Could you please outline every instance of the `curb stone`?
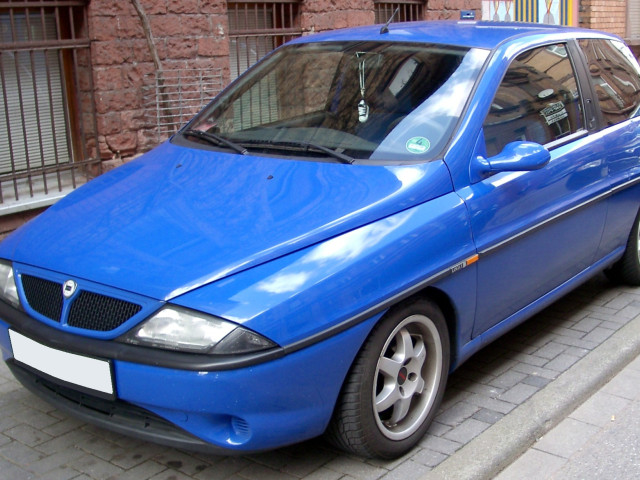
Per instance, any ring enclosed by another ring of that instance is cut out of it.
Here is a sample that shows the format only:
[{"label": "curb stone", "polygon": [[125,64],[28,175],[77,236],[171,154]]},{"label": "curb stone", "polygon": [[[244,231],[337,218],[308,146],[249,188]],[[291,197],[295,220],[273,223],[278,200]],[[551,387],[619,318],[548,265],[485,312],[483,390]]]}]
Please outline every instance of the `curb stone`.
[{"label": "curb stone", "polygon": [[637,315],[608,339],[563,373],[559,377],[463,447],[435,468],[422,477],[422,480],[463,480],[493,477],[517,458],[539,438],[549,431],[636,357],[640,352],[640,315]]}]

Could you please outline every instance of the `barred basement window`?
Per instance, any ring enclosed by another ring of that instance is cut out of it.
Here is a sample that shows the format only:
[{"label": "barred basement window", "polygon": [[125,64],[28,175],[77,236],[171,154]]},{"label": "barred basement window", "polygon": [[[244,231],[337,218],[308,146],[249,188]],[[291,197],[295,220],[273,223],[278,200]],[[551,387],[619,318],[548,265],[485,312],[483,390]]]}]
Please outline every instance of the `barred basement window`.
[{"label": "barred basement window", "polygon": [[97,144],[89,43],[86,12],[87,1],[76,0],[58,1],[35,0],[0,2],[0,215],[49,205],[72,189],[85,182],[89,174],[98,174]]},{"label": "barred basement window", "polygon": [[399,9],[398,14],[394,17],[393,21],[398,22],[419,21],[424,19],[424,1],[420,0],[411,0],[390,2],[375,0],[375,23],[379,24],[387,22],[397,8]]},{"label": "barred basement window", "polygon": [[248,68],[269,52],[293,38],[301,35],[298,0],[264,1],[242,1],[228,0],[229,37],[230,41],[230,58],[231,80],[235,79]]}]

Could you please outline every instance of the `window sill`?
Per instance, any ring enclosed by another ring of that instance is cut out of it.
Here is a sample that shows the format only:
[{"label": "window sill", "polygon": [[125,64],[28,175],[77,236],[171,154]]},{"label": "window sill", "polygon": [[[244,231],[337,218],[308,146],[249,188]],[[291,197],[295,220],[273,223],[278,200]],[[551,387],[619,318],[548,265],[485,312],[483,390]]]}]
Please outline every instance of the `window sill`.
[{"label": "window sill", "polygon": [[75,179],[73,179],[71,171],[60,172],[60,182],[55,173],[51,174],[47,174],[47,188],[45,192],[45,183],[41,175],[34,174],[31,180],[32,188],[30,192],[28,179],[18,179],[14,182],[10,180],[2,182],[0,185],[3,201],[0,205],[0,216],[13,214],[50,206],[65,196],[76,188],[87,182],[85,177],[75,172]]}]

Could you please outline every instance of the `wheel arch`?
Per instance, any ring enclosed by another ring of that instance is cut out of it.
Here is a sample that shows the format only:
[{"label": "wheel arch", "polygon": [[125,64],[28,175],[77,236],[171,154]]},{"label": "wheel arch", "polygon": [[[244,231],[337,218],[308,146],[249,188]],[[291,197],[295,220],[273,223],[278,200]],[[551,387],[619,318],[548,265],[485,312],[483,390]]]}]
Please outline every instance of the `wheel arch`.
[{"label": "wheel arch", "polygon": [[[449,336],[450,366],[450,372],[454,370],[457,365],[458,356],[459,330],[459,314],[452,296],[443,289],[436,286],[430,285],[406,298],[403,298],[387,308],[377,321],[372,326],[368,335],[375,329],[378,324],[382,322],[389,313],[395,309],[399,308],[403,305],[411,303],[418,300],[428,300],[434,303],[440,310],[444,317]],[[354,361],[366,342],[366,338],[365,341],[359,348]]]},{"label": "wheel arch", "polygon": [[452,298],[443,290],[434,286],[429,286],[405,300],[403,302],[411,301],[417,299],[424,299],[429,300],[435,303],[442,313],[445,319],[449,335],[450,359],[450,366],[454,366],[457,362],[457,346],[458,330],[457,311],[454,305]]}]

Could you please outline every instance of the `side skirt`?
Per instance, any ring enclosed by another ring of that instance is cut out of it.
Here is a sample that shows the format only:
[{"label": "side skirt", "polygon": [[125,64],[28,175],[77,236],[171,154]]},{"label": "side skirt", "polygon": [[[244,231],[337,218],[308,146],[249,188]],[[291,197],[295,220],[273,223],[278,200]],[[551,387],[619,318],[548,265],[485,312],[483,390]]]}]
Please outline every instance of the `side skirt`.
[{"label": "side skirt", "polygon": [[580,285],[596,275],[619,259],[624,251],[625,247],[620,247],[599,261],[565,282],[530,304],[479,335],[458,349],[456,359],[449,372],[454,370],[470,357],[484,347],[548,306]]}]

